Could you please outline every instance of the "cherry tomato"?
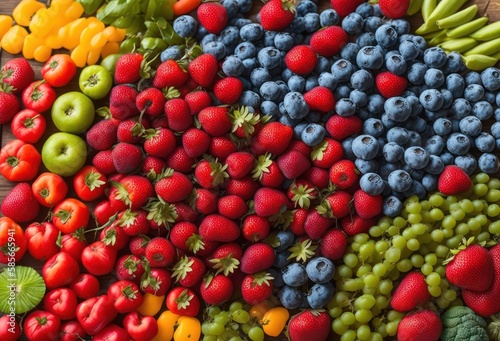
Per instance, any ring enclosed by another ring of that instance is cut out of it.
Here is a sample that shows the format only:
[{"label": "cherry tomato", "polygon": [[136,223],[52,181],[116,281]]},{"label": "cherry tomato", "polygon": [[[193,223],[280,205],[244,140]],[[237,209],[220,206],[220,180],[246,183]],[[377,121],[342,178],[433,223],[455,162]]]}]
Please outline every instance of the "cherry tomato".
[{"label": "cherry tomato", "polygon": [[135,310],[141,305],[143,301],[143,297],[141,293],[137,284],[127,280],[120,280],[110,285],[106,294],[114,300],[114,306],[116,310],[120,313],[127,313]]},{"label": "cherry tomato", "polygon": [[195,292],[188,288],[182,287],[175,287],[168,293],[166,301],[167,308],[171,311],[182,316],[189,316],[194,317],[198,314],[200,306],[200,302],[198,297]]},{"label": "cherry tomato", "polygon": [[60,336],[59,341],[79,341],[87,335],[85,331],[79,322],[75,320],[71,320],[64,323],[62,325],[59,332]]},{"label": "cherry tomato", "polygon": [[53,214],[52,221],[55,226],[62,232],[67,234],[75,232],[77,229],[86,227],[90,218],[90,211],[87,205],[79,200],[74,198],[66,198],[55,206],[53,210]]},{"label": "cherry tomato", "polygon": [[43,301],[45,310],[57,316],[62,320],[67,320],[74,319],[76,315],[77,298],[75,293],[73,290],[66,288],[56,288],[46,293]]},{"label": "cherry tomato", "polygon": [[20,140],[14,140],[5,144],[0,151],[0,172],[8,181],[17,182],[29,181],[35,178],[42,160],[41,161],[41,156],[35,147]]},{"label": "cherry tomato", "polygon": [[26,252],[27,244],[25,234],[23,230],[20,225],[19,225],[10,218],[6,217],[0,217],[0,263],[5,264],[9,264],[15,267],[15,263],[21,259]]},{"label": "cherry tomato", "polygon": [[125,329],[132,338],[136,341],[150,341],[157,335],[158,331],[158,326],[157,322],[153,317],[149,316],[142,316],[139,312],[134,311],[126,315],[123,320],[123,325]]},{"label": "cherry tomato", "polygon": [[32,190],[35,197],[40,204],[46,207],[51,207],[56,204],[63,200],[66,196],[68,191],[68,186],[64,180],[61,176],[54,173],[49,172],[45,172],[40,174],[37,179],[33,182],[32,186]]},{"label": "cherry tomato", "polygon": [[59,241],[60,251],[65,252],[69,254],[79,262],[81,262],[81,257],[83,250],[87,245],[85,237],[83,227],[70,234],[63,235]]},{"label": "cherry tomato", "polygon": [[77,68],[75,63],[68,54],[55,54],[45,63],[41,70],[42,77],[48,84],[54,87],[62,87],[68,84],[72,80],[76,73]]},{"label": "cherry tomato", "polygon": [[49,110],[51,108],[57,97],[55,90],[48,84],[44,81],[37,81],[32,83],[23,91],[22,96],[22,101],[25,107],[36,111],[42,113]]},{"label": "cherry tomato", "polygon": [[0,317],[0,339],[3,341],[14,341],[18,340],[21,336],[21,329],[17,321],[15,316],[11,316],[6,314]]},{"label": "cherry tomato", "polygon": [[56,340],[58,332],[60,328],[61,323],[59,318],[55,315],[49,312],[41,310],[36,310],[31,313],[25,318],[23,326],[23,330],[28,340],[33,341],[39,341]]},{"label": "cherry tomato", "polygon": [[126,330],[113,323],[110,323],[92,338],[93,341],[131,341],[132,339],[131,338],[126,331]]},{"label": "cherry tomato", "polygon": [[83,273],[78,276],[74,281],[69,284],[70,289],[74,291],[78,299],[88,299],[97,296],[100,289],[99,281],[96,277],[92,275],[87,273]]},{"label": "cherry tomato", "polygon": [[27,242],[27,248],[30,254],[37,260],[44,260],[49,258],[59,252],[59,248],[57,244],[60,231],[50,222],[41,222],[43,223],[33,222],[25,230],[25,235]]},{"label": "cherry tomato", "polygon": [[95,167],[91,165],[87,165],[75,174],[73,178],[73,183],[75,191],[79,198],[85,201],[93,201],[99,198],[104,196],[104,193],[107,187],[107,180],[106,176]]},{"label": "cherry tomato", "polygon": [[83,251],[81,258],[84,266],[87,271],[92,274],[98,276],[110,273],[113,270],[117,255],[117,250],[113,247],[107,246],[103,241],[97,241],[87,246]]},{"label": "cherry tomato", "polygon": [[24,109],[17,113],[14,117],[11,123],[11,130],[14,136],[18,139],[23,141],[27,143],[34,144],[41,138],[44,133],[46,129],[46,122],[45,117],[36,111],[29,109]]},{"label": "cherry tomato", "polygon": [[70,284],[79,274],[79,265],[76,260],[67,253],[63,252],[60,252],[55,255],[47,260],[44,264],[42,268],[42,276],[48,289],[52,289],[64,286]]}]

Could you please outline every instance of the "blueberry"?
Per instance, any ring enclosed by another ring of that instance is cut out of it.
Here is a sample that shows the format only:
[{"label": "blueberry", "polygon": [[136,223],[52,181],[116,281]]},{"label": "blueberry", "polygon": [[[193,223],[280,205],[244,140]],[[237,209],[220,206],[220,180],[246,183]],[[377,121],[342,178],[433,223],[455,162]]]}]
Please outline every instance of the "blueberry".
[{"label": "blueberry", "polygon": [[239,5],[237,0],[224,0],[220,2],[226,9],[228,17],[228,18],[232,18],[237,14],[239,9]]},{"label": "blueberry", "polygon": [[296,309],[300,307],[304,298],[302,291],[296,288],[286,285],[281,288],[278,294],[278,297],[282,305],[287,309]]},{"label": "blueberry", "polygon": [[418,62],[411,64],[408,69],[407,74],[407,78],[409,82],[415,85],[420,85],[424,83],[425,75],[425,74],[428,69],[426,65],[422,63]]},{"label": "blueberry", "polygon": [[446,165],[444,166],[454,164],[455,156],[451,153],[448,151],[442,151],[444,152],[439,155],[443,161],[443,163]]},{"label": "blueberry", "polygon": [[283,102],[285,109],[289,116],[293,119],[300,119],[306,117],[309,112],[309,107],[306,102],[302,94],[298,92],[289,92],[285,97]]},{"label": "blueberry", "polygon": [[426,173],[423,177],[421,181],[421,183],[424,188],[427,192],[431,192],[436,190],[437,188],[438,177],[435,175],[431,175],[433,174]]},{"label": "blueberry", "polygon": [[440,90],[443,97],[443,104],[442,108],[445,109],[449,109],[452,104],[454,100],[453,94],[448,90],[443,88]]},{"label": "blueberry", "polygon": [[331,72],[338,82],[345,82],[349,81],[351,76],[354,72],[355,68],[353,64],[347,60],[343,59],[339,59],[333,64],[331,68]]},{"label": "blueberry", "polygon": [[280,93],[279,92],[279,88],[276,82],[271,81],[267,81],[260,86],[260,93],[261,97],[265,100],[274,101],[278,99]]},{"label": "blueberry", "polygon": [[378,94],[372,94],[368,96],[368,101],[366,105],[366,108],[370,113],[375,114],[379,114],[383,112],[384,108],[385,98]]},{"label": "blueberry", "polygon": [[437,175],[441,174],[444,168],[444,164],[442,160],[439,156],[435,155],[430,155],[428,164],[425,168],[425,171],[430,174]]},{"label": "blueberry", "polygon": [[279,50],[273,47],[265,47],[259,51],[257,56],[258,60],[262,67],[269,69],[275,68],[275,67],[279,66],[282,61],[282,56]]},{"label": "blueberry", "polygon": [[383,203],[383,213],[385,216],[394,217],[398,216],[400,212],[401,212],[403,208],[403,204],[400,199],[393,195],[384,198]]},{"label": "blueberry", "polygon": [[485,101],[489,103],[490,104],[494,104],[496,100],[496,94],[488,90],[486,90],[483,96],[482,101]]},{"label": "blueberry", "polygon": [[357,13],[354,12],[347,15],[342,21],[341,25],[344,30],[350,35],[358,34],[359,33],[363,30],[363,26],[364,22],[363,17]]},{"label": "blueberry", "polygon": [[476,102],[481,100],[484,94],[484,89],[481,85],[477,84],[470,84],[469,86],[468,84],[464,90],[464,99],[465,99],[471,102]]},{"label": "blueberry", "polygon": [[339,99],[344,98],[348,98],[351,91],[352,90],[347,84],[343,83],[342,84],[338,84],[336,88],[335,89],[334,94],[335,98]]},{"label": "blueberry", "polygon": [[271,267],[266,270],[273,278],[273,286],[277,287],[275,288],[280,288],[284,286],[285,284],[282,277],[281,269],[278,269],[274,267]]},{"label": "blueberry", "polygon": [[273,265],[273,267],[280,268],[282,268],[291,262],[290,261],[289,257],[291,254],[291,252],[285,249],[286,250],[280,251],[275,253],[275,259]]},{"label": "blueberry", "polygon": [[424,76],[424,83],[430,88],[438,89],[439,88],[443,85],[445,81],[445,77],[443,72],[441,70],[434,68],[429,68],[426,72]]},{"label": "blueberry", "polygon": [[296,15],[300,16],[304,16],[309,13],[317,13],[318,9],[318,7],[316,3],[310,0],[304,0],[299,3],[296,7]]},{"label": "blueberry", "polygon": [[387,180],[389,185],[394,191],[399,192],[403,192],[409,189],[410,189],[412,183],[412,179],[409,173],[403,170],[398,169],[393,171],[388,175],[388,176]]},{"label": "blueberry", "polygon": [[226,56],[226,48],[224,44],[218,41],[214,41],[203,45],[202,49],[204,53],[208,53],[213,55],[216,59],[220,61],[221,60]]},{"label": "blueberry", "polygon": [[442,49],[438,47],[432,47],[425,50],[424,53],[423,59],[425,64],[430,68],[439,68],[443,66],[446,62],[447,60],[447,56],[443,49]]},{"label": "blueberry", "polygon": [[363,30],[366,32],[373,32],[373,33],[384,23],[382,19],[380,17],[374,16],[368,16],[364,21]]},{"label": "blueberry", "polygon": [[344,117],[351,116],[355,114],[357,108],[353,101],[347,98],[342,98],[337,101],[337,102],[335,106],[335,112],[340,116]]},{"label": "blueberry", "polygon": [[337,25],[340,21],[340,17],[337,12],[333,9],[326,9],[320,12],[320,25],[323,27]]},{"label": "blueberry", "polygon": [[472,114],[476,117],[481,121],[485,121],[492,117],[494,112],[493,107],[489,102],[485,101],[480,101],[475,103],[472,107]]},{"label": "blueberry", "polygon": [[474,84],[481,85],[482,85],[482,81],[481,76],[478,72],[473,71],[469,71],[465,76],[465,84],[468,85]]},{"label": "blueberry", "polygon": [[407,143],[406,143],[404,147],[417,146],[421,146],[422,142],[422,140],[420,134],[414,131],[409,131],[409,135],[408,133],[409,138]]},{"label": "blueberry", "polygon": [[231,45],[235,46],[237,44],[240,37],[239,34],[239,30],[237,27],[233,26],[226,26],[219,34],[217,38],[220,42],[227,46],[231,46]]},{"label": "blueberry", "polygon": [[174,20],[173,24],[173,28],[176,33],[183,38],[194,37],[197,31],[197,22],[192,16],[186,15],[181,15]]},{"label": "blueberry", "polygon": [[385,128],[390,129],[399,125],[399,123],[393,120],[391,120],[387,114],[388,113],[383,113],[380,118]]},{"label": "blueberry", "polygon": [[376,161],[372,160],[365,160],[357,158],[354,162],[357,169],[361,174],[371,173],[376,171],[378,167],[378,163]]},{"label": "blueberry", "polygon": [[269,101],[262,101],[260,105],[260,109],[262,113],[262,114],[267,115],[273,118],[275,118],[279,115],[279,111],[278,106],[275,102]]},{"label": "blueberry", "polygon": [[356,39],[356,44],[361,47],[368,46],[373,46],[377,44],[376,37],[375,39],[375,34],[372,32],[363,32],[365,33],[361,33]]},{"label": "blueberry", "polygon": [[399,54],[394,54],[387,58],[386,57],[385,65],[386,63],[386,68],[391,72],[397,75],[402,75],[406,72],[407,68],[407,63],[405,59]]},{"label": "blueberry", "polygon": [[408,21],[403,19],[395,19],[390,21],[391,26],[395,29],[398,36],[402,35],[407,34],[410,32],[410,25]]},{"label": "blueberry", "polygon": [[477,163],[476,158],[472,155],[468,153],[464,155],[462,155],[456,156],[454,160],[454,164],[459,167],[463,169],[468,175],[470,175],[475,171],[477,167]]},{"label": "blueberry", "polygon": [[244,41],[256,41],[262,38],[264,34],[264,30],[262,26],[260,24],[256,23],[251,23],[241,27],[239,33],[240,34],[240,38]]},{"label": "blueberry", "polygon": [[500,139],[500,122],[496,122],[492,124],[490,128],[491,134],[495,139]]},{"label": "blueberry", "polygon": [[388,24],[385,24],[381,26],[375,31],[375,38],[377,42],[380,46],[386,47],[390,47],[394,45],[398,40],[398,35],[396,31],[392,26]]},{"label": "blueberry", "polygon": [[494,118],[496,122],[500,122],[500,108],[496,108],[494,112]]},{"label": "blueberry", "polygon": [[397,162],[401,160],[403,158],[404,152],[404,148],[394,142],[390,142],[386,144],[385,144],[383,148],[383,156],[385,160],[391,163]]},{"label": "blueberry", "polygon": [[[381,159],[377,173],[385,180],[387,181],[388,177],[390,173],[401,168],[401,166],[399,162],[389,162],[382,160]],[[386,183],[388,187],[388,182],[386,182]]]},{"label": "blueberry", "polygon": [[349,137],[345,139],[344,139],[341,144],[342,144],[342,148],[344,153],[344,158],[354,161],[356,158],[356,157],[352,151],[352,143],[354,139],[354,137]]},{"label": "blueberry", "polygon": [[278,32],[274,37],[274,45],[278,50],[282,51],[286,51],[290,50],[293,46],[294,42],[292,35],[289,34],[291,33],[283,32]]},{"label": "blueberry", "polygon": [[373,16],[374,12],[373,7],[370,3],[366,2],[361,4],[356,7],[355,12],[362,16],[363,18],[367,18],[368,17]]},{"label": "blueberry", "polygon": [[183,53],[181,50],[180,46],[177,45],[173,45],[168,47],[162,52],[160,56],[161,62],[163,62],[167,60],[178,60],[182,57]]},{"label": "blueberry", "polygon": [[[308,115],[306,117],[306,122],[311,123],[317,123],[321,121],[323,114],[322,112],[316,111],[310,111]],[[324,130],[323,126],[320,127]],[[325,133],[326,135],[326,132]]]},{"label": "blueberry", "polygon": [[[296,121],[301,121],[299,120],[295,120],[291,118],[286,114],[284,114],[279,118],[279,122],[283,124],[291,127],[293,128],[299,123]],[[304,124],[307,124],[305,121]]]},{"label": "blueberry", "polygon": [[[299,140],[301,139],[301,135],[308,123],[304,121],[297,124],[293,127],[294,134],[294,138]],[[286,124],[291,126],[293,125],[291,124]],[[285,116],[287,115],[282,115]],[[280,119],[281,121],[281,118]]]},{"label": "blueberry", "polygon": [[378,142],[375,137],[368,135],[364,134],[356,137],[353,141],[352,146],[352,150],[355,156],[362,159],[366,160],[370,160],[376,157],[380,147]]},{"label": "blueberry", "polygon": [[294,75],[288,80],[287,84],[290,91],[297,92],[302,92],[305,88],[305,83],[306,83],[304,78],[298,75]]},{"label": "blueberry", "polygon": [[467,153],[469,151],[470,147],[470,142],[468,137],[463,134],[459,133],[452,133],[448,138],[446,142],[446,146],[449,152],[450,151],[452,154],[457,155],[463,155]]},{"label": "blueberry", "polygon": [[438,111],[443,105],[444,101],[441,92],[435,89],[429,89],[422,92],[419,97],[420,102],[425,109],[431,111]]},{"label": "blueberry", "polygon": [[330,281],[333,279],[335,272],[335,266],[331,260],[327,258],[323,257],[314,257],[307,263],[306,267],[306,271],[309,279],[315,283],[325,283]]},{"label": "blueberry", "polygon": [[494,67],[490,67],[486,69],[481,73],[481,80],[485,88],[491,91],[495,91],[499,89],[500,89],[500,70]]},{"label": "blueberry", "polygon": [[419,200],[423,200],[426,196],[426,191],[422,184],[418,181],[417,180],[413,180],[410,189],[409,189],[402,194],[407,198],[413,196],[417,196]]},{"label": "blueberry", "polygon": [[326,133],[325,129],[322,125],[314,123],[309,123],[302,132],[301,135],[301,140],[305,143],[310,146],[315,146],[322,142],[323,139]]},{"label": "blueberry", "polygon": [[472,108],[470,104],[466,99],[462,98],[457,98],[452,104],[450,108],[451,113],[451,117],[455,119],[461,119],[471,114],[472,112]]},{"label": "blueberry", "polygon": [[340,53],[340,57],[349,61],[352,63],[356,63],[356,57],[360,49],[360,46],[354,43],[350,42],[349,42],[341,49]]},{"label": "blueberry", "polygon": [[448,75],[449,74],[460,72],[463,66],[462,56],[458,53],[453,51],[449,53],[448,53],[446,62],[442,68],[443,72]]},{"label": "blueberry", "polygon": [[417,45],[414,41],[410,40],[405,40],[401,41],[398,47],[398,50],[403,58],[407,61],[409,61],[413,60],[418,57],[419,53],[419,49]]},{"label": "blueberry", "polygon": [[445,81],[446,85],[445,85],[448,90],[453,94],[453,97],[458,98],[463,96],[463,94],[465,87],[465,82],[462,76],[456,73],[452,73],[447,76]]},{"label": "blueberry", "polygon": [[498,158],[496,155],[489,153],[484,153],[479,157],[478,162],[478,166],[481,171],[487,174],[492,174],[497,173],[500,167],[500,163]]},{"label": "blueberry", "polygon": [[438,118],[433,124],[433,128],[435,133],[438,135],[442,136],[447,135],[451,132],[452,128],[452,125],[450,120],[445,118]]},{"label": "blueberry", "polygon": [[385,183],[381,177],[381,176],[376,173],[372,172],[370,173],[366,173],[361,177],[359,182],[360,186],[361,189],[368,194],[371,195],[375,196],[380,194],[384,191],[385,185]]},{"label": "blueberry", "polygon": [[381,121],[381,120],[374,118],[368,118],[370,119],[364,121],[363,124],[363,128],[362,130],[363,134],[372,135],[370,136],[378,137],[382,136],[384,133],[384,127]]},{"label": "blueberry", "polygon": [[266,68],[260,67],[256,68],[251,72],[250,77],[250,82],[256,87],[260,88],[260,86],[266,82],[271,80],[271,76]]},{"label": "blueberry", "polygon": [[414,169],[422,169],[426,167],[429,161],[429,155],[425,149],[419,146],[415,146],[409,148],[405,150],[404,157],[404,159],[407,165]]},{"label": "blueberry", "polygon": [[259,107],[261,100],[259,95],[253,91],[247,90],[248,91],[243,91],[242,95],[240,97],[239,102],[242,106],[243,105],[255,108]]},{"label": "blueberry", "polygon": [[388,143],[393,142],[401,146],[406,144],[408,142],[409,138],[409,132],[407,129],[400,127],[395,127],[388,130],[386,136]]},{"label": "blueberry", "polygon": [[236,46],[234,50],[234,54],[240,59],[242,60],[255,57],[257,53],[257,50],[254,44],[250,42],[246,41],[244,41]]},{"label": "blueberry", "polygon": [[335,292],[335,288],[333,282],[326,282],[328,283],[315,284],[311,287],[307,295],[307,300],[311,308],[316,309],[323,307],[332,299]]},{"label": "blueberry", "polygon": [[361,48],[356,57],[356,64],[360,67],[368,69],[378,70],[383,66],[384,62],[384,58],[381,50],[375,47],[371,46],[366,46]]},{"label": "blueberry", "polygon": [[294,287],[299,287],[308,282],[308,278],[305,266],[299,263],[294,262],[289,264],[281,270],[284,282],[288,285]]},{"label": "blueberry", "polygon": [[480,152],[485,153],[489,153],[493,151],[495,147],[495,138],[491,135],[485,132],[481,132],[475,139],[474,143],[476,147]]},{"label": "blueberry", "polygon": [[304,17],[305,32],[311,33],[317,31],[320,27],[320,19],[319,14],[315,13],[307,13]]},{"label": "blueberry", "polygon": [[411,111],[411,106],[405,98],[401,97],[392,97],[387,99],[384,105],[384,109],[389,119],[398,122],[404,122],[410,117]]},{"label": "blueberry", "polygon": [[352,87],[357,90],[362,91],[366,91],[372,87],[373,87],[374,81],[373,75],[369,72],[365,70],[358,70],[353,73],[350,78],[350,82]]},{"label": "blueberry", "polygon": [[412,37],[412,41],[416,44],[420,51],[419,56],[420,57],[422,57],[427,47],[427,45],[426,41],[422,36],[414,35]]},{"label": "blueberry", "polygon": [[237,27],[239,29],[245,25],[252,23],[252,21],[251,19],[243,18],[239,16],[235,16],[229,21],[229,25]]},{"label": "blueberry", "polygon": [[474,116],[468,116],[460,120],[459,124],[460,130],[463,134],[473,137],[478,136],[482,129],[482,124],[480,120],[476,117]]}]

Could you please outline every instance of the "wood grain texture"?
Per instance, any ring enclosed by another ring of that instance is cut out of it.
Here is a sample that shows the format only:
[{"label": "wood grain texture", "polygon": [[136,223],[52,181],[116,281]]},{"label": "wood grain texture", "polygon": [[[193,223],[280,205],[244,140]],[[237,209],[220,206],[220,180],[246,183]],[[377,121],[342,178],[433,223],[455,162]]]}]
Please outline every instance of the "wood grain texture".
[{"label": "wood grain texture", "polygon": [[[479,11],[489,16],[491,21],[500,20],[500,1],[493,0],[489,1],[485,0],[479,0],[475,2],[479,5]],[[20,0],[0,0],[0,14],[7,14],[11,15],[13,8],[18,4]],[[9,125],[4,125],[0,130],[2,147],[9,141],[14,140]],[[15,184],[7,181],[2,177],[0,180],[0,203],[5,196]],[[49,111],[45,115],[49,125],[46,134],[36,146],[40,151],[44,140],[52,133],[57,131],[51,122]],[[44,263],[36,261],[27,254],[21,263],[27,265],[33,266],[39,271]],[[78,90],[77,77],[69,86],[62,89],[57,89],[58,94],[74,90]],[[420,25],[421,19],[418,14],[409,19],[413,30]],[[13,56],[1,50],[1,65],[13,58],[19,56]],[[41,63],[33,62],[32,63],[37,79],[41,78],[40,70],[42,65]],[[102,287],[106,288],[109,283],[116,279],[111,275],[102,278]],[[330,7],[328,0],[320,0],[320,8]],[[262,1],[254,0],[255,6],[253,14],[257,13],[257,9],[261,6]],[[266,340],[286,340],[285,336],[278,338],[269,338]],[[47,211],[40,213],[40,219],[43,219]],[[331,335],[329,340],[338,340],[338,338]],[[471,4],[475,1],[470,1],[467,3]],[[488,1],[489,5],[487,6]]]}]

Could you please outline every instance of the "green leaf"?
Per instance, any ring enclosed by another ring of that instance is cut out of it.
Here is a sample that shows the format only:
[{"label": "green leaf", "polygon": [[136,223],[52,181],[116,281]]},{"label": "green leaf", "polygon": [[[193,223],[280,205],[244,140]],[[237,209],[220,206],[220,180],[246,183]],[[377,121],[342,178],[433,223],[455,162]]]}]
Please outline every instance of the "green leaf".
[{"label": "green leaf", "polygon": [[83,7],[84,8],[84,12],[89,15],[95,13],[97,10],[101,5],[103,1],[104,0],[77,0]]}]

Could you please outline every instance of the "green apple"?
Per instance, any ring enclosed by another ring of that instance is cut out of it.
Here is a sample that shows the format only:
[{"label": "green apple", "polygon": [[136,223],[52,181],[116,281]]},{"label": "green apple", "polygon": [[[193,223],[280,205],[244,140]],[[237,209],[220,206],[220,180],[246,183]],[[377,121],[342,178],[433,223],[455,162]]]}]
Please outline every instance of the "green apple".
[{"label": "green apple", "polygon": [[57,98],[52,107],[51,116],[55,125],[60,131],[69,133],[78,134],[82,133],[92,125],[95,114],[95,108],[91,99],[82,93],[74,91],[63,94]]},{"label": "green apple", "polygon": [[48,137],[43,146],[41,152],[42,160],[46,168],[51,172],[63,176],[71,176],[78,172],[85,165],[87,154],[87,148],[84,140],[80,137],[73,134],[62,132],[57,132]]},{"label": "green apple", "polygon": [[116,54],[112,54],[107,56],[101,61],[100,65],[101,65],[107,69],[110,73],[112,77],[114,76],[115,66],[118,59],[118,58],[122,56],[124,54],[118,53]]},{"label": "green apple", "polygon": [[79,86],[81,91],[86,95],[92,99],[95,100],[101,99],[107,96],[112,86],[113,79],[111,74],[105,66],[99,65],[91,65],[84,68],[81,72],[79,79]]}]

